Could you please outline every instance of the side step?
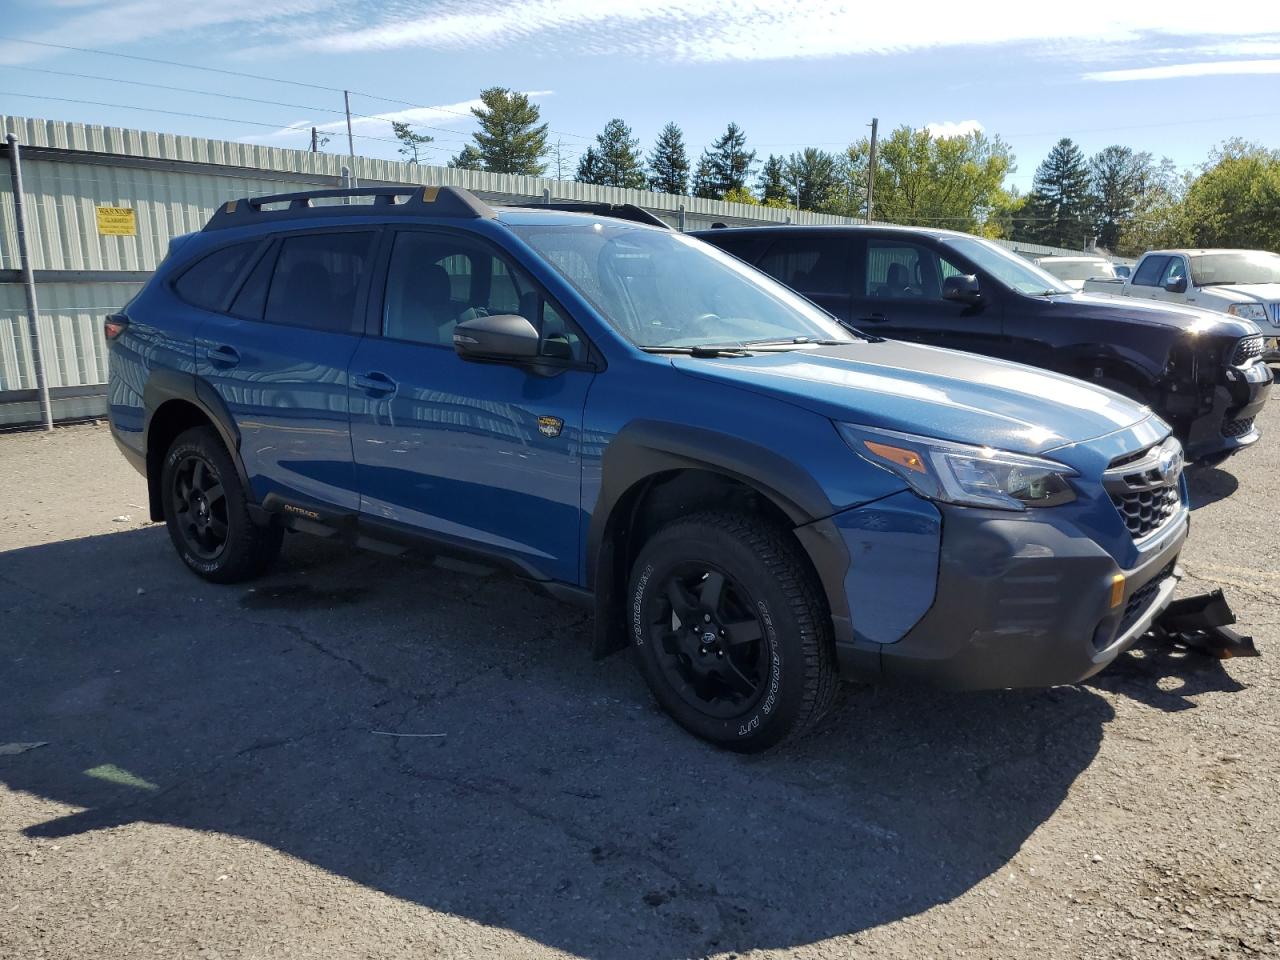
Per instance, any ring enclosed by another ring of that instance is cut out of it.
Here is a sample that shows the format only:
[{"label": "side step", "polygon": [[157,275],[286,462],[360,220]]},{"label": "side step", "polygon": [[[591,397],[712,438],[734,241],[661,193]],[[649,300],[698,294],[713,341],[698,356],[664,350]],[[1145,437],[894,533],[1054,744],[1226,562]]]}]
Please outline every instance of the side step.
[{"label": "side step", "polygon": [[1183,646],[1220,659],[1261,656],[1252,637],[1240,634],[1229,628],[1238,621],[1219,588],[1210,592],[1173,601],[1155,621],[1147,636],[1153,639]]}]

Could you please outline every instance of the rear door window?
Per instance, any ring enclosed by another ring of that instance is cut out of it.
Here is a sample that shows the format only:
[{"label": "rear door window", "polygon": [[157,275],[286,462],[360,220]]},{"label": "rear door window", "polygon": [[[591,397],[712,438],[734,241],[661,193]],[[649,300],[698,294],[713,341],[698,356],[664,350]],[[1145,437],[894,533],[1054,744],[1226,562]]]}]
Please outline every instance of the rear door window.
[{"label": "rear door window", "polygon": [[226,247],[207,255],[182,272],[173,285],[174,292],[187,303],[211,311],[220,311],[233,291],[234,285],[252,255],[260,244],[256,241]]},{"label": "rear door window", "polygon": [[281,241],[266,299],[263,319],[272,323],[338,332],[353,331],[358,297],[369,268],[374,233],[368,232],[343,232],[295,235],[286,237]]},{"label": "rear door window", "polygon": [[1160,279],[1168,265],[1170,257],[1157,255],[1145,258],[1133,276],[1131,283],[1137,285],[1154,287],[1159,285]]},{"label": "rear door window", "polygon": [[796,234],[778,238],[759,262],[758,268],[795,290],[805,294],[851,294],[851,241],[846,237],[817,234],[813,235]]}]

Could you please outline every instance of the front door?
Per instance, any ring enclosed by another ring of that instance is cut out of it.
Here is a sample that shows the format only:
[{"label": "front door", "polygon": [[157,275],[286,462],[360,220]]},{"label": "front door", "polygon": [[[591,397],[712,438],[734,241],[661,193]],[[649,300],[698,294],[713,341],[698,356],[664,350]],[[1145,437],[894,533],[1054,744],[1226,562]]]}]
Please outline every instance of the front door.
[{"label": "front door", "polygon": [[362,315],[376,232],[367,229],[289,234],[269,244],[226,310],[202,323],[196,334],[196,374],[213,387],[232,414],[241,434],[240,451],[255,498],[260,502],[270,494],[308,500],[354,511],[358,505],[351,449],[348,411],[347,368],[361,336],[357,325]]},{"label": "front door", "polygon": [[[406,228],[394,233],[382,294],[374,298],[375,327],[357,349],[351,363],[351,428],[362,516],[515,561],[533,576],[575,583],[579,580],[581,433],[584,405],[595,372],[587,362],[589,347],[572,322],[506,254],[482,239],[460,232]],[[482,314],[521,314],[541,330],[546,361],[539,368],[462,360],[452,348],[455,325]]]},{"label": "front door", "polygon": [[1000,354],[1002,333],[999,308],[990,298],[975,305],[942,299],[942,284],[945,277],[969,273],[925,243],[888,237],[868,236],[860,252],[859,286],[853,300],[853,325],[876,335],[992,355]]}]

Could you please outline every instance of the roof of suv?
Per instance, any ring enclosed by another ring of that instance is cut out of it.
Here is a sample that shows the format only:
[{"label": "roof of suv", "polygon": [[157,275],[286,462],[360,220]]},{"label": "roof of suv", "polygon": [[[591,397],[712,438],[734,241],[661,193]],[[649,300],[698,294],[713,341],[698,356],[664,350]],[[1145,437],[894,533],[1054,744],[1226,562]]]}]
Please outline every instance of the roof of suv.
[{"label": "roof of suv", "polygon": [[320,190],[230,200],[219,206],[203,229],[209,231],[235,227],[256,226],[310,219],[342,217],[380,218],[422,217],[436,219],[497,219],[506,224],[569,223],[602,216],[629,221],[655,228],[669,229],[667,224],[651,213],[633,204],[562,202],[545,201],[535,205],[494,208],[469,191],[451,186],[415,186],[409,185]]},{"label": "roof of suv", "polygon": [[952,237],[963,237],[972,238],[973,235],[958,231],[926,227],[917,227],[894,225],[860,224],[801,225],[776,223],[767,225],[756,225],[745,227],[714,227],[690,232],[697,236],[726,235],[783,230],[799,232],[814,232],[847,231],[912,234],[917,236],[922,234],[939,238]]}]

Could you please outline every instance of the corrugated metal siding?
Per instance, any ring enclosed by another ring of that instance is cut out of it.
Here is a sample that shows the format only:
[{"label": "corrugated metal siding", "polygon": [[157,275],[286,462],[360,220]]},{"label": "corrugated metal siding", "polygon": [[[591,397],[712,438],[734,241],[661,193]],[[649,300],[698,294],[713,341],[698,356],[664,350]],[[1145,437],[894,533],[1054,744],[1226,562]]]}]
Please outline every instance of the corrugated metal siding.
[{"label": "corrugated metal siding", "polygon": [[[102,331],[103,318],[118,309],[142,287],[137,283],[41,283],[38,288],[41,336],[44,346],[46,380],[50,388],[104,384],[107,378],[106,349]],[[26,303],[23,287],[19,284],[0,284],[0,391],[35,389],[35,383],[31,360]]]}]

